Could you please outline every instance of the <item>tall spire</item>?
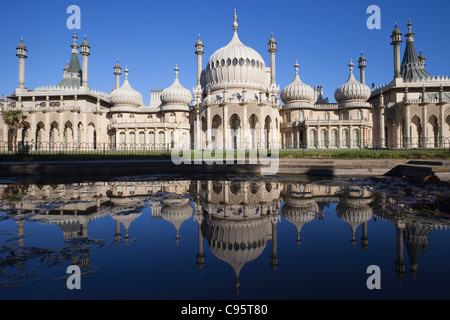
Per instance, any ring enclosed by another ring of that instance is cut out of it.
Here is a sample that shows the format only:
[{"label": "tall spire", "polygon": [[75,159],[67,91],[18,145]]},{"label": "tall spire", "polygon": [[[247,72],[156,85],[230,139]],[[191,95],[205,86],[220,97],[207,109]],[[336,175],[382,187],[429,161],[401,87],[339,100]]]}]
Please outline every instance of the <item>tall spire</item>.
[{"label": "tall spire", "polygon": [[405,36],[407,37],[406,43],[406,47],[404,53],[403,59],[401,65],[401,75],[404,81],[408,81],[423,80],[432,77],[425,69],[424,60],[421,60],[422,57],[419,57],[415,48],[413,36],[416,34],[412,31],[412,24],[410,19],[408,23],[408,32]]}]

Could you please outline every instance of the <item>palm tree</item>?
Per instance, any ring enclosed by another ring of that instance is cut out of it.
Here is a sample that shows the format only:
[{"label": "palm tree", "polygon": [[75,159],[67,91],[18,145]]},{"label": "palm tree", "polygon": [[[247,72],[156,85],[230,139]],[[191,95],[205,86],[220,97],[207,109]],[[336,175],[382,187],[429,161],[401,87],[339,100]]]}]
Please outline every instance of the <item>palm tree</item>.
[{"label": "palm tree", "polygon": [[22,111],[20,110],[9,110],[3,114],[4,121],[5,123],[12,132],[13,138],[13,150],[11,151],[15,152],[16,151],[17,139],[17,135],[18,129],[20,129],[24,127],[24,116]]}]

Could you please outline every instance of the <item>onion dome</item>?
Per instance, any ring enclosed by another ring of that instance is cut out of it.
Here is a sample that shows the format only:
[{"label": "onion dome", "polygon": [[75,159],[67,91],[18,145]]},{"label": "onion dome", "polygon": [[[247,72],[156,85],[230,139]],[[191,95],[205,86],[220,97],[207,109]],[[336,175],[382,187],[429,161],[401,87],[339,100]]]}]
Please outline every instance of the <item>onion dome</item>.
[{"label": "onion dome", "polygon": [[353,74],[353,67],[354,65],[351,61],[349,65],[350,69],[350,74],[348,79],[346,83],[338,88],[335,92],[335,98],[338,103],[343,106],[354,104],[355,105],[368,105],[367,100],[370,98],[371,92],[370,88],[366,85],[356,80]]},{"label": "onion dome", "polygon": [[242,90],[243,85],[249,91],[253,89],[258,93],[261,89],[268,87],[267,78],[266,66],[263,59],[259,53],[253,49],[243,44],[240,40],[237,33],[238,25],[236,20],[237,16],[235,13],[233,26],[234,34],[232,39],[225,47],[221,48],[211,55],[208,61],[205,72],[206,84],[206,90],[210,89],[212,93],[216,90],[222,91],[224,88],[231,89],[236,88]]},{"label": "onion dome", "polygon": [[82,46],[84,46],[89,47],[89,43],[88,45],[86,34],[84,37],[84,39],[81,45]]},{"label": "onion dome", "polygon": [[174,68],[176,77],[172,85],[162,91],[160,97],[163,105],[174,105],[189,106],[192,101],[192,93],[187,89],[182,86],[179,81],[178,74],[180,70],[177,65],[175,69]]},{"label": "onion dome", "polygon": [[395,29],[393,31],[392,36],[400,35],[401,36],[402,34],[400,30],[398,29],[397,22],[395,25]]},{"label": "onion dome", "polygon": [[17,49],[26,49],[26,47],[23,42],[23,38],[21,36],[21,40],[17,47]]},{"label": "onion dome", "polygon": [[283,102],[287,105],[293,104],[297,105],[308,104],[313,104],[315,96],[313,88],[306,84],[301,81],[298,72],[299,65],[297,61],[295,65],[294,64],[296,74],[294,79],[292,83],[287,86],[282,90],[280,95]]},{"label": "onion dome", "polygon": [[131,87],[128,80],[128,75],[129,71],[126,66],[125,73],[126,77],[123,85],[118,89],[112,92],[110,96],[110,100],[113,106],[133,106],[138,107],[144,105],[142,95]]}]

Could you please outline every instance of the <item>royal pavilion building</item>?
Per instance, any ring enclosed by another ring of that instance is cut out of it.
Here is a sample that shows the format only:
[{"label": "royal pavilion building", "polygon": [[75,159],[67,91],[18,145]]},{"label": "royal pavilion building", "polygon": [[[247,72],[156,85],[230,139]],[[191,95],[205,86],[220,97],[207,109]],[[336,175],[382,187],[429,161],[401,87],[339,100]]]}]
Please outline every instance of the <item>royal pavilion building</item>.
[{"label": "royal pavilion building", "polygon": [[[200,39],[194,44],[197,61],[197,82],[191,91],[182,86],[180,70],[176,65],[174,83],[166,89],[152,89],[150,105],[145,105],[141,94],[132,87],[133,78],[127,65],[123,70],[118,60],[114,67],[115,87],[109,94],[90,88],[88,80],[88,60],[91,53],[86,36],[79,47],[74,33],[69,63],[65,66],[60,84],[30,89],[25,86],[25,61],[28,57],[26,47],[22,39],[16,49],[19,62],[19,80],[17,89],[2,101],[1,110],[3,114],[11,110],[21,110],[24,116],[23,127],[16,131],[6,125],[4,117],[0,117],[0,139],[2,151],[17,151],[13,137],[16,133],[18,146],[26,147],[28,151],[54,150],[61,151],[94,150],[170,150],[180,145],[184,147],[229,149],[314,148],[450,148],[450,77],[433,76],[426,71],[425,56],[416,52],[411,21],[407,24],[406,45],[401,61],[400,45],[403,41],[401,32],[396,25],[391,37],[394,54],[394,77],[388,84],[371,88],[365,84],[366,60],[362,53],[358,61],[359,81],[354,74],[355,64],[350,60],[348,78],[334,93],[335,103],[330,103],[328,98],[323,98],[323,86],[311,86],[301,75],[300,63],[296,62],[293,82],[281,89],[276,81],[275,62],[277,43],[272,34],[268,42],[268,65],[260,53],[242,43],[238,35],[237,16],[235,12],[231,42],[216,50],[203,65],[204,45]],[[335,75],[344,81],[346,75]],[[125,78],[121,84],[122,70]]]}]

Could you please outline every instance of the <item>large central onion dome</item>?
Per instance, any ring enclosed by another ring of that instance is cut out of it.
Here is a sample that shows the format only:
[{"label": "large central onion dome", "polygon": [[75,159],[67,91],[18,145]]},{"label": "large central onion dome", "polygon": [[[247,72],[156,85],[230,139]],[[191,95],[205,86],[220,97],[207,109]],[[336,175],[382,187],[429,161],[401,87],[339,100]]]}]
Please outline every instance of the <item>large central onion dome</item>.
[{"label": "large central onion dome", "polygon": [[175,70],[176,78],[171,86],[163,90],[161,94],[161,100],[163,104],[176,105],[187,106],[191,103],[192,99],[192,95],[190,91],[182,86],[179,81],[178,76],[179,69],[177,64]]},{"label": "large central onion dome", "polygon": [[299,105],[310,104],[314,103],[315,94],[314,93],[314,89],[308,85],[307,85],[301,81],[298,72],[299,65],[297,61],[295,65],[294,64],[296,74],[295,75],[294,81],[283,89],[280,95],[282,100],[286,106],[293,105]]},{"label": "large central onion dome", "polygon": [[142,95],[131,87],[128,80],[128,75],[129,71],[126,66],[125,72],[126,76],[124,83],[120,88],[112,92],[110,96],[110,100],[113,106],[133,106],[138,107],[144,105]]},{"label": "large central onion dome", "polygon": [[366,104],[368,99],[370,98],[371,92],[370,88],[366,85],[356,80],[353,74],[353,68],[354,64],[352,62],[349,64],[350,70],[350,74],[348,79],[346,83],[340,87],[335,91],[335,97],[336,101],[340,104],[344,104],[353,102],[358,102]]},{"label": "large central onion dome", "polygon": [[259,90],[267,87],[267,75],[266,66],[263,59],[259,53],[253,49],[244,45],[240,40],[237,33],[237,29],[238,25],[236,21],[237,17],[235,13],[234,18],[235,20],[233,24],[234,34],[232,39],[229,44],[215,52],[210,58],[206,67],[205,75],[206,79],[206,88],[212,91],[234,88],[238,88],[242,89],[243,85],[247,89],[254,89]]}]

